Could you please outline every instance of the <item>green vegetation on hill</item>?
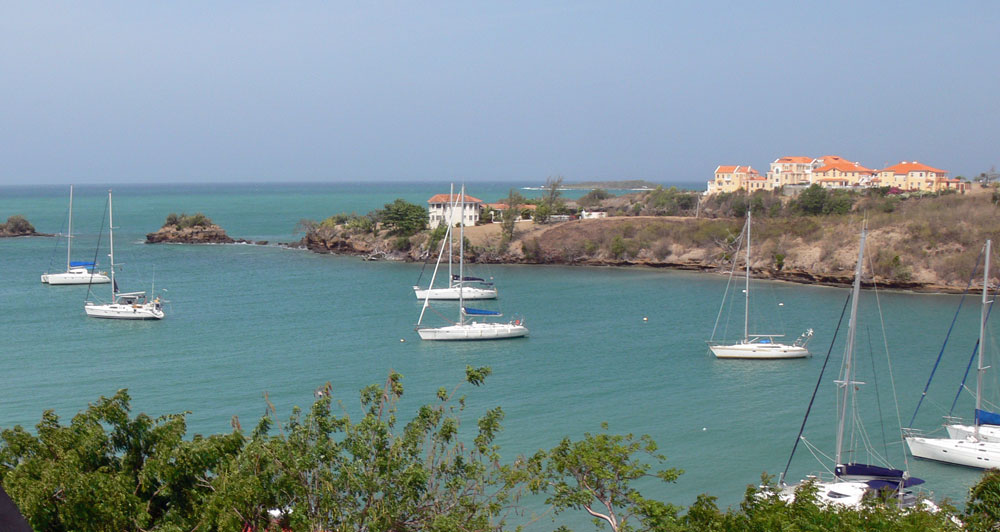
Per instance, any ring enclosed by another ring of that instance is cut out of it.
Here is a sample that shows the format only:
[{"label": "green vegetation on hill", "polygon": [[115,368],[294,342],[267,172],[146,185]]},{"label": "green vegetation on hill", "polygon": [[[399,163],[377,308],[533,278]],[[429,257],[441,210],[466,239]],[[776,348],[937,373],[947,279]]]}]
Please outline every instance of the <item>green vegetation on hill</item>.
[{"label": "green vegetation on hill", "polygon": [[171,213],[167,216],[164,226],[172,226],[179,230],[194,227],[208,227],[214,224],[212,220],[200,212],[192,215]]},{"label": "green vegetation on hill", "polygon": [[26,220],[22,215],[13,215],[8,218],[6,223],[0,224],[0,234],[17,235],[23,235],[34,234],[36,231],[32,224]]},{"label": "green vegetation on hill", "polygon": [[[856,531],[883,530],[925,532],[961,530],[994,530],[1000,520],[1000,471],[987,472],[972,490],[963,515],[946,504],[943,512],[895,508],[891,501],[872,504],[859,511],[817,507],[814,486],[805,485],[791,504],[780,500],[765,475],[763,487],[749,486],[740,507],[721,511],[711,495],[702,495],[687,509],[643,495],[639,489],[682,481],[678,470],[662,468],[666,459],[648,436],[616,435],[603,430],[576,441],[566,438],[550,449],[503,463],[496,440],[505,414],[499,406],[484,411],[470,433],[463,430],[466,402],[460,386],[439,389],[433,401],[419,408],[408,422],[400,418],[397,404],[403,394],[402,376],[392,371],[384,383],[363,388],[357,413],[335,413],[330,384],[317,391],[317,401],[305,412],[296,407],[284,423],[268,401],[265,414],[248,433],[234,416],[229,434],[187,436],[185,413],[160,416],[132,415],[129,395],[124,390],[94,403],[64,424],[52,410],[44,412],[34,434],[18,426],[0,432],[0,482],[36,531],[212,531],[288,529],[306,531],[509,531],[523,514],[519,496],[529,493],[541,495],[553,511],[553,525],[565,511],[592,518],[596,528],[620,531]],[[466,367],[466,383],[480,387],[492,371],[487,367]],[[964,521],[963,529],[952,518]]]}]

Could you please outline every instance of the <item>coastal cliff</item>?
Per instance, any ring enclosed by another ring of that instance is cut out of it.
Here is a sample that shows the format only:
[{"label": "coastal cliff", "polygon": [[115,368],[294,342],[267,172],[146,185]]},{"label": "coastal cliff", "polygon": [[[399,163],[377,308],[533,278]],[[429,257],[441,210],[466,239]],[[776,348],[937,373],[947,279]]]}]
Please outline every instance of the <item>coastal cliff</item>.
[{"label": "coastal cliff", "polygon": [[[898,289],[929,292],[960,292],[964,289],[986,238],[1000,239],[1000,211],[987,193],[976,196],[950,196],[904,201],[890,210],[857,210],[841,215],[754,217],[751,269],[756,277],[810,284],[848,286],[852,279],[861,227],[867,217],[869,265],[865,283]],[[599,219],[578,220],[542,225],[526,222],[517,223],[513,240],[504,243],[498,223],[465,228],[469,246],[465,259],[470,262],[607,266],[639,266],[720,272],[730,270],[734,254],[738,265],[745,264],[734,244],[743,224],[743,218],[727,217],[709,219],[686,216],[618,216]],[[370,233],[354,234],[344,226],[306,232],[305,246],[315,252],[351,254],[398,260],[423,261],[436,252],[426,231],[407,238],[375,237]]]},{"label": "coastal cliff", "polygon": [[173,213],[168,216],[165,224],[157,231],[146,235],[146,243],[176,243],[199,244],[225,244],[238,242],[227,235],[225,231],[201,213],[190,215],[183,214],[179,216]]}]

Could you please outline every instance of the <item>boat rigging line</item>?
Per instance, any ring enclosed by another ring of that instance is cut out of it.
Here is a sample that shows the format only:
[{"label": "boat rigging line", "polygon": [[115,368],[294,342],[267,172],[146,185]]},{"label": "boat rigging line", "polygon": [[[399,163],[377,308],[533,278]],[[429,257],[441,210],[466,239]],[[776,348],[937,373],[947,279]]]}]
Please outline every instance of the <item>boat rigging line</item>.
[{"label": "boat rigging line", "polygon": [[849,293],[846,299],[836,328],[818,378],[794,445],[784,470],[779,477],[779,485],[783,484],[799,442],[802,438],[807,421],[812,408],[820,386],[823,380],[823,376],[828,365],[835,342],[852,296]]}]

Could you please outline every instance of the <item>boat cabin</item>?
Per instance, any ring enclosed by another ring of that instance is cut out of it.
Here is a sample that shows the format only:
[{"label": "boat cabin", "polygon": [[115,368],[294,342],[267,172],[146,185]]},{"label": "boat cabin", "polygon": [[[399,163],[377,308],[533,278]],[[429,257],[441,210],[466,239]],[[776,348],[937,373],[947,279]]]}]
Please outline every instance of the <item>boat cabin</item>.
[{"label": "boat cabin", "polygon": [[132,293],[123,293],[117,294],[116,303],[123,305],[142,305],[146,303],[146,297],[145,292],[134,292]]}]

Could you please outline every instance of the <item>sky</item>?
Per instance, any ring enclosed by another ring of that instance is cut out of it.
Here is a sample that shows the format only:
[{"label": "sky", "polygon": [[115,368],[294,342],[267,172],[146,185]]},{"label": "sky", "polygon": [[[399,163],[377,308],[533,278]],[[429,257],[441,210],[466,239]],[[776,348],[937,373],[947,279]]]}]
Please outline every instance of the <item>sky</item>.
[{"label": "sky", "polygon": [[0,18],[0,185],[86,183],[435,181],[442,180],[542,182],[551,175],[570,181],[640,179],[661,183],[708,181],[719,164],[750,164],[762,171],[777,157],[839,155],[874,169],[913,159],[969,178],[1000,163],[1000,44],[997,39],[1000,3],[990,1],[818,2],[518,1],[186,2],[4,2]]}]

